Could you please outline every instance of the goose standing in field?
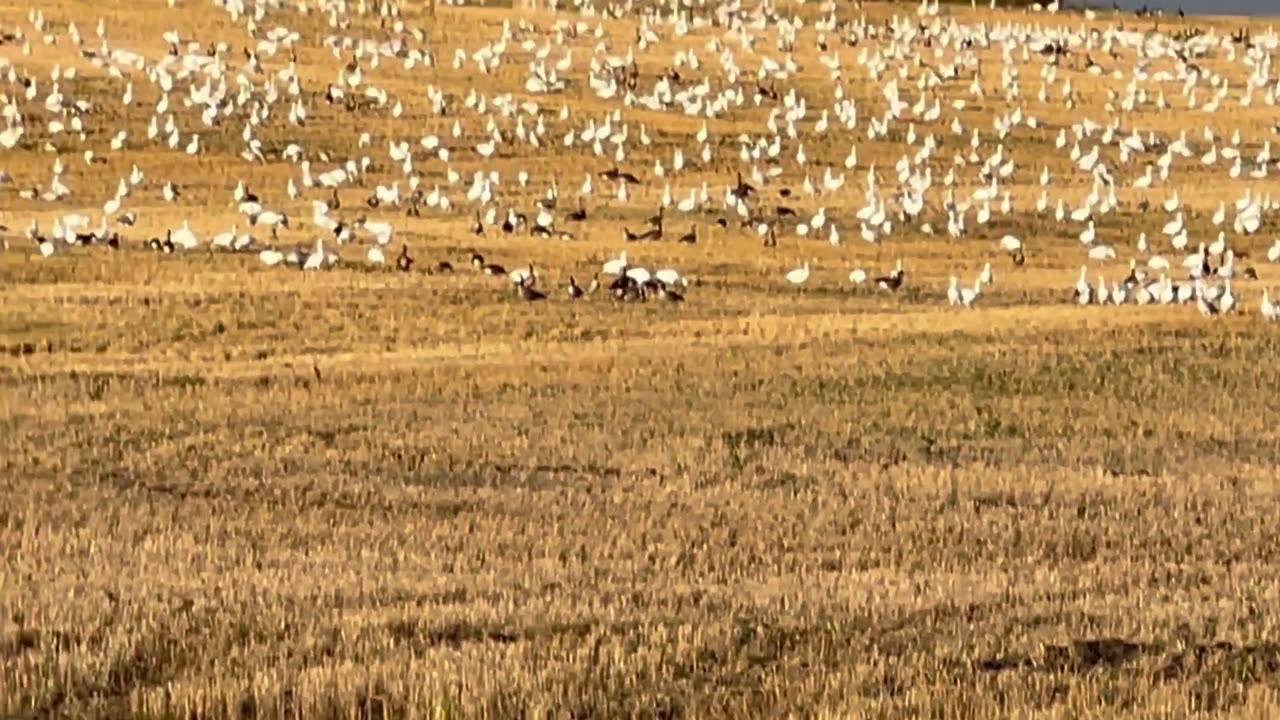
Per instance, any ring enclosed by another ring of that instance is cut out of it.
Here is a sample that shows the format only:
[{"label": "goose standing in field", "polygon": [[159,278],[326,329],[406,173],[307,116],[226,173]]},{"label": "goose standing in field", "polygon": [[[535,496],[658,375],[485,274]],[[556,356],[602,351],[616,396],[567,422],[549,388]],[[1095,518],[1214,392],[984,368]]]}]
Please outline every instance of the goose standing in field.
[{"label": "goose standing in field", "polygon": [[1073,293],[1074,298],[1079,305],[1089,305],[1093,300],[1093,289],[1088,283],[1087,276],[1088,266],[1081,266],[1079,278],[1074,288]]},{"label": "goose standing in field", "polygon": [[628,267],[627,253],[624,250],[618,257],[607,261],[602,265],[601,274],[617,276],[625,274]]},{"label": "goose standing in field", "polygon": [[478,253],[472,253],[470,261],[473,267],[476,271],[489,276],[507,276],[508,274],[503,266],[495,263],[487,263],[484,257]]},{"label": "goose standing in field", "polygon": [[[402,244],[400,252],[396,259],[396,269],[402,272],[410,272],[415,261],[409,254],[407,244]],[[449,265],[447,269],[451,270],[453,266]],[[442,267],[437,269],[443,270]]]},{"label": "goose standing in field", "polygon": [[327,257],[323,238],[317,238],[314,251],[306,256],[306,258],[302,263],[302,269],[308,271],[316,271],[325,269]]},{"label": "goose standing in field", "polygon": [[905,280],[905,273],[901,259],[896,261],[895,268],[887,275],[876,278],[875,282],[877,287],[882,290],[886,290],[891,292],[896,291],[901,288]]},{"label": "goose standing in field", "polygon": [[1100,261],[1112,260],[1116,258],[1116,252],[1111,246],[1105,245],[1098,245],[1090,248],[1087,254],[1091,260]]},{"label": "goose standing in field", "polygon": [[803,286],[809,279],[810,275],[810,265],[807,260],[801,268],[794,269],[787,273],[785,277],[788,282],[793,285],[799,287]]},{"label": "goose standing in field", "polygon": [[281,264],[285,258],[284,254],[273,248],[269,248],[262,250],[259,254],[259,258],[262,263],[268,267],[274,267]]},{"label": "goose standing in field", "polygon": [[594,291],[598,286],[598,281],[593,279],[589,290],[585,290],[578,285],[574,277],[570,275],[566,291],[568,297],[572,300],[577,300],[582,298]]},{"label": "goose standing in field", "polygon": [[1219,309],[1217,305],[1206,298],[1204,294],[1198,292],[1196,295],[1196,304],[1198,309],[1202,316],[1209,317],[1215,316],[1219,314]]},{"label": "goose standing in field", "polygon": [[520,298],[527,302],[538,302],[546,299],[546,295],[534,287],[535,281],[535,276],[531,273],[522,278],[517,284],[517,291]]},{"label": "goose standing in field", "polygon": [[511,270],[508,274],[508,280],[513,284],[517,285],[530,284],[531,287],[537,280],[536,270],[531,262],[527,268]]},{"label": "goose standing in field", "polygon": [[1274,322],[1280,319],[1280,306],[1270,300],[1269,290],[1264,288],[1262,294],[1260,304],[1260,314],[1265,321]]},{"label": "goose standing in field", "polygon": [[1093,244],[1097,235],[1096,228],[1093,220],[1089,220],[1086,228],[1080,233],[1078,237],[1082,245],[1089,246]]},{"label": "goose standing in field", "polygon": [[634,233],[624,226],[624,241],[631,242],[657,241],[662,239],[663,232],[661,224],[641,233]]},{"label": "goose standing in field", "polygon": [[950,306],[956,306],[973,309],[975,303],[981,295],[982,282],[981,277],[977,280],[972,288],[959,286],[958,277],[953,275],[950,279],[950,284],[947,294]]},{"label": "goose standing in field", "polygon": [[681,293],[671,288],[668,284],[658,281],[657,294],[659,299],[667,302],[671,302],[675,303],[684,302],[684,297]]},{"label": "goose standing in field", "polygon": [[199,240],[195,234],[190,228],[188,222],[184,221],[182,227],[175,231],[167,231],[166,238],[167,244],[172,248],[180,248],[184,250],[194,250],[199,244]]},{"label": "goose standing in field", "polygon": [[677,271],[670,268],[664,268],[653,273],[653,278],[670,287],[682,286],[687,288],[688,280]]},{"label": "goose standing in field", "polygon": [[1232,289],[1231,280],[1227,279],[1224,286],[1223,291],[1218,301],[1220,311],[1224,314],[1230,314],[1234,312],[1237,304],[1237,300]]},{"label": "goose standing in field", "polygon": [[644,301],[646,296],[640,283],[626,275],[621,275],[610,284],[609,289],[611,295],[615,301],[628,302],[633,302]]},{"label": "goose standing in field", "polygon": [[217,234],[209,241],[212,247],[222,250],[231,250],[237,241],[237,227],[234,223],[230,231]]}]

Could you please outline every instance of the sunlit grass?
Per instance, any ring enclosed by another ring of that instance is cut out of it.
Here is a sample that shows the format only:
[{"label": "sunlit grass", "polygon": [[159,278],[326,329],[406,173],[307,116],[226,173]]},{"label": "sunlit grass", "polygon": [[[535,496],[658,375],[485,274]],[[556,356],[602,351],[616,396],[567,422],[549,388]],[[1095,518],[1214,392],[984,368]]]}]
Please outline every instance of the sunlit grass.
[{"label": "sunlit grass", "polygon": [[[437,21],[408,12],[435,40],[440,67],[414,76],[388,62],[368,79],[406,101],[407,120],[313,103],[307,128],[264,127],[263,144],[369,155],[379,166],[365,186],[342,191],[343,215],[390,219],[423,273],[363,268],[367,241],[341,249],[345,264],[326,274],[263,268],[253,254],[151,254],[141,243],[187,221],[205,235],[239,222],[230,196],[237,179],[305,221],[277,244],[312,243],[308,205],[284,198],[290,163],[244,164],[234,123],[194,161],[141,143],[156,91],[139,78],[137,107],[121,112],[121,90],[63,46],[0,56],[36,74],[72,62],[91,82],[102,130],[85,141],[109,163],[85,166],[77,139],[59,138],[75,197],[55,207],[2,192],[11,248],[0,256],[0,715],[8,717],[934,717],[1271,716],[1277,708],[1276,458],[1280,409],[1271,372],[1280,342],[1252,313],[1254,299],[1276,273],[1262,261],[1269,237],[1239,240],[1262,280],[1238,286],[1246,313],[1206,323],[1190,308],[1076,308],[1070,294],[1083,254],[1071,229],[1030,213],[1043,164],[1070,208],[1090,189],[1051,138],[1084,116],[1105,120],[1103,81],[1066,66],[1083,99],[1076,114],[1028,100],[1047,128],[1012,135],[1014,212],[958,241],[902,229],[880,247],[862,243],[855,218],[869,165],[889,178],[904,149],[898,127],[888,142],[844,134],[803,139],[813,163],[841,165],[852,142],[861,158],[837,196],[786,201],[810,215],[824,205],[846,239],[842,248],[787,232],[771,250],[750,230],[716,227],[717,213],[672,218],[669,232],[697,223],[702,241],[626,246],[636,261],[694,277],[685,304],[616,305],[602,295],[571,304],[562,292],[570,274],[585,284],[655,208],[663,190],[650,169],[679,143],[692,158],[698,119],[627,109],[632,134],[645,122],[656,143],[622,163],[647,179],[630,206],[597,198],[573,242],[468,232],[472,214],[454,185],[455,216],[363,206],[373,184],[398,178],[386,143],[448,132],[453,120],[428,114],[426,83],[463,98],[472,86],[490,95],[522,86],[524,51],[492,77],[451,70],[452,49],[494,40],[510,11],[440,8]],[[488,164],[471,154],[483,121],[464,111],[453,168],[501,170],[506,201],[527,209],[555,177],[569,208],[585,175],[611,164],[580,149],[518,150]],[[126,205],[141,217],[121,251],[79,247],[43,260],[19,234],[29,220],[96,208],[135,161],[150,179]],[[55,24],[75,17],[86,34],[104,11],[114,40],[159,55],[167,28],[243,44],[244,32],[206,4],[101,8],[71,0],[44,5]],[[671,182],[677,195],[708,181],[715,199],[737,170],[737,132],[761,133],[767,110],[751,108],[711,124],[718,159]],[[1121,261],[1090,269],[1120,281],[1139,231],[1157,237],[1163,213],[1140,214],[1125,176],[1120,209],[1097,227]],[[1211,233],[1210,213],[1244,188],[1193,162],[1176,170],[1197,238]],[[962,111],[963,137],[933,126],[944,165],[978,127],[991,153],[1000,64],[994,53],[983,77],[988,98]],[[536,262],[551,301],[533,305],[468,266],[472,250],[512,268]],[[35,121],[30,142],[0,159],[20,187],[47,182],[53,158]],[[318,48],[323,18],[280,17],[316,35],[300,53],[301,75],[320,92],[341,63]],[[974,312],[946,307],[948,276],[972,277],[990,260],[997,277]],[[1212,118],[1223,135],[1238,126],[1255,153],[1274,110],[1260,104]],[[698,47],[706,70],[719,80],[705,30],[638,56],[646,80],[668,65],[672,47]],[[812,109],[830,105],[832,86],[810,44],[796,50]],[[886,272],[901,257],[909,279],[899,294],[851,286],[848,271]],[[1141,111],[1124,122],[1159,133],[1198,132],[1205,119]],[[569,104],[576,129],[614,107],[579,89],[544,105]],[[850,92],[869,109],[881,100],[844,50]],[[1006,232],[1025,238],[1028,263],[1015,268],[997,247]],[[634,21],[605,21],[617,53],[634,37]],[[446,184],[444,163],[420,159],[424,188]],[[112,154],[106,143],[124,121],[138,148]],[[808,259],[814,274],[802,292],[782,277]],[[186,203],[163,204],[159,184],[182,184]],[[574,42],[581,78],[594,37]],[[27,9],[0,5],[0,24],[15,24]],[[349,32],[375,37],[377,20],[364,17]],[[1035,63],[1025,66],[1024,97],[1036,93]],[[802,182],[788,144],[786,186]],[[374,136],[368,150],[353,147],[361,128]],[[184,139],[197,121],[180,108]],[[456,273],[424,272],[446,259]]]}]

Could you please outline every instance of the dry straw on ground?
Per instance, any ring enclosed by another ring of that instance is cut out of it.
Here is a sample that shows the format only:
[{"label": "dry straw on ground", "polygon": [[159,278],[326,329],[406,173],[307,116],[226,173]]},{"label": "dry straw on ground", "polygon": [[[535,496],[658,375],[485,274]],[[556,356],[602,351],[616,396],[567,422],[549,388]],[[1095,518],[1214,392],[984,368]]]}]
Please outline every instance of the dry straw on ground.
[{"label": "dry straw on ground", "polygon": [[[87,249],[42,261],[16,239],[0,266],[0,717],[1185,717],[1269,717],[1280,711],[1280,546],[1277,542],[1277,336],[1249,315],[1205,323],[1190,310],[1074,308],[1069,301],[1080,249],[1067,233],[1027,213],[1041,157],[1064,183],[1074,182],[1060,154],[1015,149],[1036,159],[1017,186],[1021,210],[993,235],[957,242],[905,233],[880,248],[784,239],[776,250],[701,217],[702,243],[632,248],[648,264],[679,267],[700,280],[683,305],[567,302],[557,289],[570,274],[585,282],[658,201],[651,181],[631,207],[601,206],[575,242],[468,235],[469,217],[411,219],[383,209],[424,266],[446,259],[461,267],[454,275],[365,271],[356,266],[315,274],[262,269],[254,256]],[[196,160],[147,149],[111,154],[107,166],[72,164],[84,208],[134,162],[187,189],[184,205],[139,199],[140,239],[187,220],[205,234],[235,222],[229,191],[238,178],[279,199],[292,165],[245,165],[236,142],[210,137]],[[405,121],[315,104],[306,130],[264,129],[264,140],[350,151],[357,125],[373,133],[380,163],[388,139],[445,131],[450,120],[427,116],[421,82],[384,67],[373,82],[412,100]],[[115,41],[160,53],[167,28],[242,44],[245,36],[207,3],[114,5],[67,0],[41,5],[55,23],[106,16]],[[506,11],[446,8],[407,16],[439,37],[440,56],[496,38]],[[472,249],[509,264],[537,263],[554,298],[525,305],[499,283],[462,269]],[[522,201],[529,206],[553,174],[574,187],[601,162],[577,152],[495,159],[507,178],[525,166],[535,178]],[[942,300],[948,274],[996,258],[998,279],[979,312],[951,312]],[[74,92],[97,94],[110,120],[141,133],[150,112],[122,113],[118,91],[84,62]],[[848,288],[849,268],[887,269],[897,257],[909,258],[909,286],[897,295]],[[443,62],[433,82],[457,95],[516,87],[520,61],[493,78],[456,73]],[[299,54],[303,75],[323,88],[336,62],[316,45],[322,19],[287,16],[313,43]],[[1183,181],[1202,236],[1216,202],[1236,195],[1193,168]],[[664,157],[699,121],[638,111]],[[53,156],[30,148],[0,155],[14,177],[44,177]],[[1036,247],[1020,270],[1001,262],[994,241],[1010,231]],[[31,59],[0,46],[0,56],[38,68],[76,62],[67,48],[38,48]],[[1118,246],[1151,223],[1128,208],[1104,229]],[[759,132],[764,113],[712,125],[729,156],[736,132]],[[3,222],[54,215],[4,189]],[[1261,107],[1222,120],[1259,137],[1273,110]],[[836,162],[849,148],[846,137],[810,140],[810,154]],[[797,293],[781,276],[807,259],[816,261],[810,290]],[[893,164],[899,144],[862,142],[863,163]],[[582,119],[607,107],[581,90],[565,97]],[[680,179],[679,190],[731,179],[716,168]],[[1104,94],[1078,72],[1082,97],[1101,118]],[[825,105],[831,90],[816,72],[798,82]],[[1184,119],[1141,115],[1141,126],[1172,133]],[[988,132],[990,108],[968,107],[963,120]],[[27,8],[0,5],[0,25],[18,24]],[[849,216],[859,201],[856,189],[828,206]],[[658,54],[641,57],[646,78],[662,69]],[[482,164],[460,153],[456,166],[467,173]],[[638,153],[629,166],[651,168],[654,156]],[[1052,127],[1056,105],[1035,108]],[[429,189],[444,169],[425,167]],[[140,104],[158,99],[139,82]],[[608,27],[628,39],[629,20]],[[1267,238],[1242,247],[1260,256]],[[355,206],[367,189],[342,193]],[[816,68],[816,50],[796,54]]]}]

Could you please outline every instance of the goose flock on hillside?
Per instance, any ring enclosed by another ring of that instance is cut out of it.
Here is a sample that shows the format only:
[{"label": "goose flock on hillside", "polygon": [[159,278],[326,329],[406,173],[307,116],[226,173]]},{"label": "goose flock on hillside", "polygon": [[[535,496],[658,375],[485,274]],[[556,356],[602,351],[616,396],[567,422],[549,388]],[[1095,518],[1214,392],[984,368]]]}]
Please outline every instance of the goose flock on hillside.
[{"label": "goose flock on hillside", "polygon": [[[1280,315],[1256,268],[1280,262],[1280,239],[1269,241],[1277,208],[1268,189],[1280,164],[1272,148],[1280,80],[1272,68],[1280,34],[1220,33],[1115,12],[1066,13],[1054,4],[1022,10],[951,9],[929,0],[912,6],[824,2],[787,15],[766,3],[575,4],[523,17],[484,16],[471,47],[435,41],[429,17],[395,0],[169,0],[174,29],[129,46],[100,17],[55,17],[38,7],[1,29],[0,193],[4,193],[3,246],[48,259],[75,253],[80,245],[181,254],[202,250],[249,255],[258,266],[323,271],[359,266],[492,276],[526,302],[549,298],[533,265],[510,270],[477,254],[418,263],[407,241],[440,227],[453,233],[571,243],[619,231],[617,256],[561,281],[556,299],[587,300],[603,287],[617,301],[680,301],[698,282],[671,268],[648,268],[627,259],[633,243],[758,242],[777,265],[776,283],[803,289],[821,282],[830,261],[807,261],[813,247],[859,245],[900,258],[911,248],[950,243],[986,259],[954,270],[947,282],[907,280],[912,258],[839,270],[837,284],[892,294],[910,287],[959,308],[976,308],[997,289],[996,271],[1018,273],[1030,259],[1080,255],[1063,270],[1062,301],[1101,306],[1192,305],[1207,316],[1237,312],[1247,292],[1264,320]],[[240,219],[209,234],[191,226],[232,206]],[[244,171],[221,182],[214,170],[236,160]],[[164,176],[194,162],[202,172]]]}]

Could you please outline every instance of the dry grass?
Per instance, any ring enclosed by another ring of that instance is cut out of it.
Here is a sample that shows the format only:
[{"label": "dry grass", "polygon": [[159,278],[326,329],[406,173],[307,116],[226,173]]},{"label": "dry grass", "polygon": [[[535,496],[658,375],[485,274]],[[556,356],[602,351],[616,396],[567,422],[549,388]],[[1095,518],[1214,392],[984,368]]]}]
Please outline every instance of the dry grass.
[{"label": "dry grass", "polygon": [[[489,278],[363,271],[363,246],[343,249],[351,267],[317,275],[264,269],[250,256],[80,249],[43,261],[17,240],[0,265],[0,715],[7,717],[1099,717],[1272,717],[1280,708],[1280,546],[1276,545],[1278,410],[1273,369],[1280,339],[1249,315],[1205,323],[1188,308],[1102,310],[1066,304],[1081,252],[1071,236],[1027,214],[1040,164],[1048,163],[1073,203],[1088,190],[1044,143],[1066,119],[1031,101],[1049,130],[1013,140],[1019,212],[963,242],[902,233],[881,250],[862,247],[849,220],[843,249],[789,237],[767,252],[753,235],[704,226],[702,244],[630,247],[643,262],[679,267],[702,279],[682,306],[552,302],[526,306]],[[71,164],[72,208],[92,209],[135,160],[150,175],[150,190],[134,201],[143,238],[187,219],[203,233],[230,226],[229,190],[240,174],[280,205],[291,165],[244,166],[234,125],[194,162],[152,149],[110,154],[107,166]],[[571,273],[583,279],[621,247],[619,226],[645,216],[659,194],[652,182],[632,207],[603,206],[574,243],[467,234],[468,215],[415,219],[384,210],[421,260],[463,263],[473,247],[511,266],[534,260],[555,288]],[[416,78],[387,67],[369,80],[405,98],[410,118],[394,123],[383,110],[356,118],[316,102],[306,130],[266,127],[263,140],[351,148],[357,122],[375,135],[369,154],[385,166],[386,141],[443,131],[451,121],[425,115],[426,81],[462,95],[472,82],[489,92],[520,85],[523,62],[512,59],[495,79],[440,69]],[[107,12],[113,39],[160,53],[159,32],[170,27],[243,42],[244,36],[204,2],[163,13],[150,2]],[[974,274],[1010,230],[1029,240],[1027,267],[1002,264],[982,311],[951,313],[940,298],[949,273]],[[535,179],[519,202],[528,207],[554,171],[565,189],[606,164],[581,153],[532,157],[524,150],[495,162],[507,178],[526,165]],[[442,9],[434,26],[443,67],[455,48],[497,38],[502,11]],[[1240,194],[1196,166],[1180,176],[1202,237],[1218,200]],[[725,185],[737,131],[759,132],[764,110],[713,123],[726,162],[676,183]],[[897,296],[848,289],[848,268],[886,269],[896,256],[908,259],[909,287]],[[53,155],[39,151],[41,122],[30,122],[37,145],[0,156],[20,184],[45,182]],[[1099,233],[1124,247],[1156,221],[1135,214],[1132,191]],[[698,121],[629,110],[667,143],[696,132]],[[1258,141],[1273,109],[1232,110],[1216,123]],[[17,227],[55,213],[8,190],[2,221]],[[58,23],[76,17],[87,35],[100,12],[81,0],[62,0],[44,9]],[[313,38],[299,60],[310,83],[328,83],[337,71]],[[35,69],[71,60],[62,46],[22,57],[9,45],[0,56]],[[857,140],[864,163],[893,164],[901,142]],[[1082,88],[1083,115],[1103,118],[1099,81],[1069,69]],[[860,199],[862,167],[828,208],[850,220]],[[817,260],[811,289],[797,293],[780,278],[805,258]],[[838,163],[852,139],[805,140],[810,156]],[[1188,124],[1185,116],[1142,114],[1133,122],[1163,133]],[[186,186],[188,203],[166,207],[155,189],[167,178]],[[828,104],[830,85],[816,72],[801,81],[816,108]],[[569,95],[578,123],[608,106],[582,93]],[[76,63],[101,101],[121,91]],[[667,45],[640,57],[647,78],[668,61]],[[988,136],[992,103],[961,116]],[[320,20],[288,14],[279,22],[318,31]],[[444,174],[439,162],[422,165],[428,189]],[[466,172],[483,164],[461,149],[454,166]],[[622,51],[632,24],[609,23]],[[139,132],[150,115],[145,106],[127,120]],[[0,4],[6,27],[26,10]],[[1260,255],[1267,239],[1251,238],[1241,248]],[[139,81],[140,103],[154,103],[154,89]],[[1259,284],[1240,288],[1251,311]],[[850,83],[872,105],[873,85]],[[86,142],[103,153],[109,131]],[[627,164],[648,173],[652,154]],[[464,114],[471,143],[479,121]],[[797,56],[818,68],[812,47]]]}]

